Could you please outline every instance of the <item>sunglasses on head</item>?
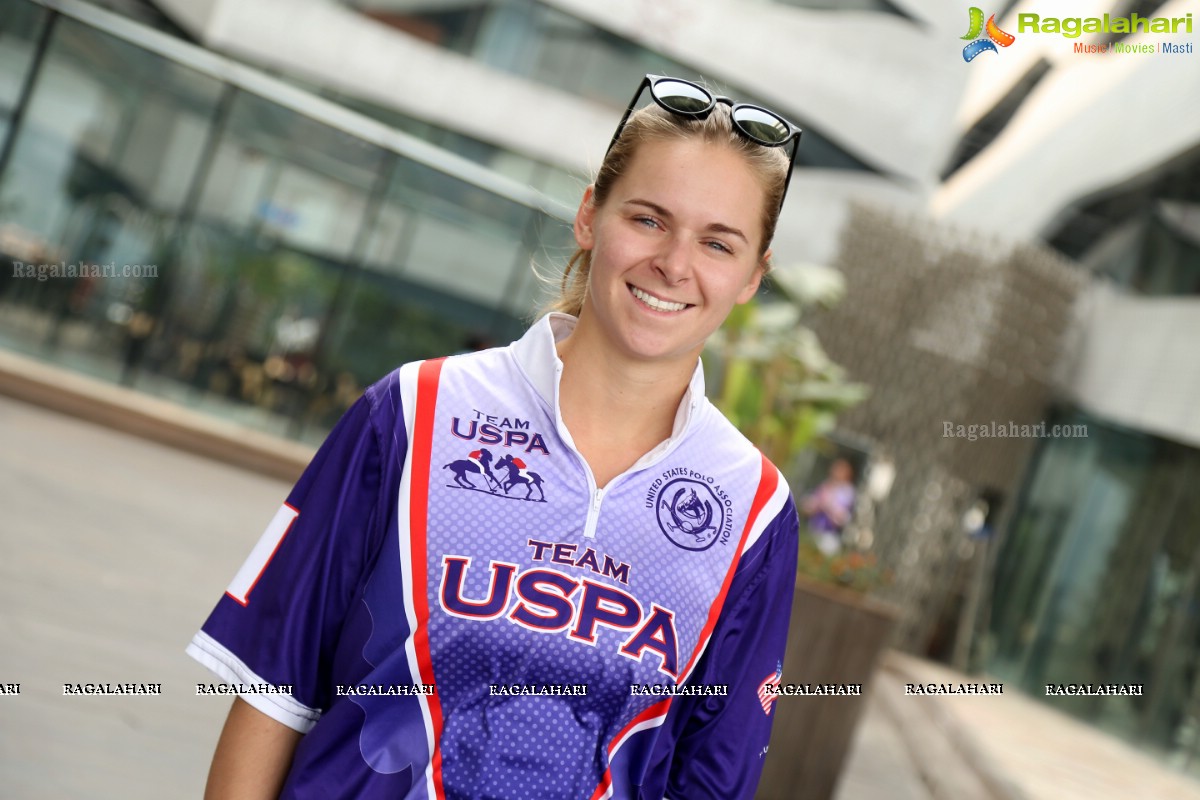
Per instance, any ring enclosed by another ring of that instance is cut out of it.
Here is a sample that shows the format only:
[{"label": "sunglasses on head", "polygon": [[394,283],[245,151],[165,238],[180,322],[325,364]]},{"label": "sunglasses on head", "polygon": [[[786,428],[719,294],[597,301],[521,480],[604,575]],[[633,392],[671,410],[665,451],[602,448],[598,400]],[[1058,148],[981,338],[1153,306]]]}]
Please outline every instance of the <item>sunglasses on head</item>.
[{"label": "sunglasses on head", "polygon": [[671,77],[646,74],[624,114],[610,142],[607,153],[615,145],[644,90],[649,87],[653,99],[658,106],[678,116],[700,120],[706,119],[720,102],[730,106],[730,114],[733,127],[739,134],[760,145],[779,148],[793,142],[793,146],[780,203],[781,210],[794,167],[802,130],[778,114],[760,106],[744,103],[734,103],[731,98],[714,94],[702,86],[690,81]]}]

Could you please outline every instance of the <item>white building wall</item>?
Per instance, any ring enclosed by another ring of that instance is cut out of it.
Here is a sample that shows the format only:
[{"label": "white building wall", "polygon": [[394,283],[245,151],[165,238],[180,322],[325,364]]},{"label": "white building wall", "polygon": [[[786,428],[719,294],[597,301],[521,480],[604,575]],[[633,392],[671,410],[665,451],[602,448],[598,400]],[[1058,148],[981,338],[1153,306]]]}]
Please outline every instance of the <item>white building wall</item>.
[{"label": "white building wall", "polygon": [[[1025,241],[1037,238],[1047,232],[1063,210],[1094,193],[1132,179],[1200,143],[1200,55],[1118,54],[1081,55],[1072,52],[1075,40],[1052,34],[1023,35],[1008,50],[1014,50],[1028,41],[1057,58],[1054,69],[1046,75],[995,141],[957,172],[935,192],[929,208],[934,215]],[[1188,41],[1200,52],[1200,27],[1192,35],[1137,34],[1128,38],[1129,42]],[[1194,0],[1175,0],[1164,5],[1154,16],[1181,17],[1197,8]],[[996,65],[1011,54],[985,54],[967,66],[974,67],[986,58]],[[971,90],[964,96],[970,105]]]},{"label": "white building wall", "polygon": [[[1038,59],[1046,59],[1052,67],[998,137],[935,192],[929,206],[934,216],[1018,240],[1034,240],[1053,233],[1065,212],[1100,192],[1137,180],[1200,144],[1200,37],[1200,14],[1191,0],[1167,2],[1152,16],[1181,17],[1193,11],[1195,31],[1192,35],[1136,34],[1126,40],[1132,43],[1171,41],[1193,43],[1194,54],[1075,54],[1073,43],[1095,41],[1096,35],[1068,39],[1055,34],[1018,34],[1016,13],[1069,14],[1030,0],[1015,7],[1001,26],[1018,37],[1012,46],[999,54],[986,54],[970,64],[971,78],[958,119],[960,135],[993,107]],[[1200,447],[1200,358],[1194,354],[1200,339],[1200,298],[1136,298],[1098,283],[1087,297],[1076,334],[1080,343],[1065,365],[1064,394],[1086,410],[1124,425]],[[1085,17],[1121,10],[1121,3],[1093,0],[1072,6],[1069,15]]]},{"label": "white building wall", "polygon": [[[959,134],[964,133],[1001,100],[1009,91],[1038,61],[1043,59],[1056,66],[1070,66],[1078,56],[1074,55],[1071,47],[1064,47],[1062,37],[1047,35],[1026,35],[1018,33],[1018,14],[1035,13],[1043,16],[1102,17],[1104,13],[1117,14],[1127,0],[1075,0],[1068,6],[1050,6],[1042,0],[1022,0],[999,21],[1000,27],[1007,32],[1017,36],[1017,40],[1000,54],[981,56],[971,63],[966,86],[956,120]],[[1089,35],[1077,41],[1090,42],[1097,40],[1098,35]],[[962,33],[966,30],[964,20]]]},{"label": "white building wall", "polygon": [[[769,2],[732,3],[728,0],[691,0],[684,2],[550,0],[551,5],[686,63],[719,79],[748,89],[812,125],[860,159],[886,173],[931,187],[953,141],[953,120],[967,72],[957,57],[961,10],[942,0],[911,0],[910,5],[925,7],[927,17],[946,25],[920,24],[895,15],[811,11]],[[590,167],[607,142],[605,131],[615,123],[613,111],[505,74],[372,21],[328,0],[206,0],[197,7],[192,0],[158,0],[159,5],[211,48],[311,76],[339,88],[538,159],[576,169]]]},{"label": "white building wall", "polygon": [[1200,307],[1200,301],[1187,298],[1135,297],[1122,294],[1103,284],[1096,284],[1083,299],[1079,351],[1075,354],[1064,390],[1069,398],[1086,410],[1112,421],[1200,448]]},{"label": "white building wall", "polygon": [[178,25],[190,33],[198,36],[203,32],[208,30],[214,23],[214,18],[219,10],[226,4],[221,0],[168,0],[164,2],[156,2],[157,6]]},{"label": "white building wall", "polygon": [[892,14],[813,11],[771,2],[734,2],[730,0],[605,0],[546,0],[549,4],[734,84],[749,89],[820,129],[822,133],[874,167],[927,186],[935,183],[948,149],[954,145],[952,124],[966,76],[958,38],[967,26],[966,12],[955,3],[930,1],[909,4],[924,7],[926,16],[947,24],[927,27]]},{"label": "white building wall", "polygon": [[[582,170],[601,158],[619,116],[610,109],[528,81],[499,72],[462,55],[439,48],[368,19],[358,13],[325,0],[211,0],[219,6],[204,28],[190,30],[208,47],[256,63],[299,74],[357,96],[539,160]],[[157,0],[165,8],[188,6],[193,0]]]}]

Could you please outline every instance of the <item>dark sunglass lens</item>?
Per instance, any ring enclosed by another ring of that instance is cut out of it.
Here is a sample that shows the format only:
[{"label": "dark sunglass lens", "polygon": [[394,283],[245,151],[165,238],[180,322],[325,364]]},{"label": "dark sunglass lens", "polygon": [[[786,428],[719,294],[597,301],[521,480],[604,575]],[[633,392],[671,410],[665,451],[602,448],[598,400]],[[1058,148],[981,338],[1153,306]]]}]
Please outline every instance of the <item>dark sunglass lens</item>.
[{"label": "dark sunglass lens", "polygon": [[789,136],[789,127],[787,123],[775,114],[756,108],[741,106],[734,111],[734,120],[743,131],[752,138],[765,144],[777,145],[786,141]]},{"label": "dark sunglass lens", "polygon": [[671,110],[686,114],[693,114],[705,111],[713,104],[712,96],[702,88],[686,82],[675,80],[667,79],[658,81],[653,85],[652,90],[658,101]]}]

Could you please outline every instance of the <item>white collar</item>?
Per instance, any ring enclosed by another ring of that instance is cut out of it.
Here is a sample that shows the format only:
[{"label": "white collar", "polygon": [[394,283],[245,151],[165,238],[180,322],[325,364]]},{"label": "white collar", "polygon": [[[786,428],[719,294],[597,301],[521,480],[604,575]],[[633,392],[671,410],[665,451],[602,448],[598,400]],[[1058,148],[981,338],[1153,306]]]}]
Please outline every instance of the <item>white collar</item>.
[{"label": "white collar", "polygon": [[[554,412],[560,435],[574,447],[571,437],[562,421],[558,400],[558,387],[562,369],[562,364],[554,344],[570,335],[579,319],[565,313],[551,312],[540,319],[519,339],[509,346],[512,355],[537,392]],[[697,364],[685,393],[676,412],[671,436],[642,457],[633,467],[638,468],[655,459],[674,447],[682,437],[704,397],[705,388],[702,364],[697,358]]]}]

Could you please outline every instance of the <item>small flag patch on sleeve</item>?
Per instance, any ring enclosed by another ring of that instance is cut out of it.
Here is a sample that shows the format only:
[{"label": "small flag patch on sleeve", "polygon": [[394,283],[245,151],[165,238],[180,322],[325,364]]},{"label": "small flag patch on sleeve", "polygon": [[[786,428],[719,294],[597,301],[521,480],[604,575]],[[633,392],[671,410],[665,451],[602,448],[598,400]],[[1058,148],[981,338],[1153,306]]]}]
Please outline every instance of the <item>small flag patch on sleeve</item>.
[{"label": "small flag patch on sleeve", "polygon": [[775,672],[767,676],[764,681],[760,684],[757,691],[757,695],[764,713],[770,715],[772,707],[778,696],[777,691],[780,685],[782,676],[782,666],[780,661]]}]

